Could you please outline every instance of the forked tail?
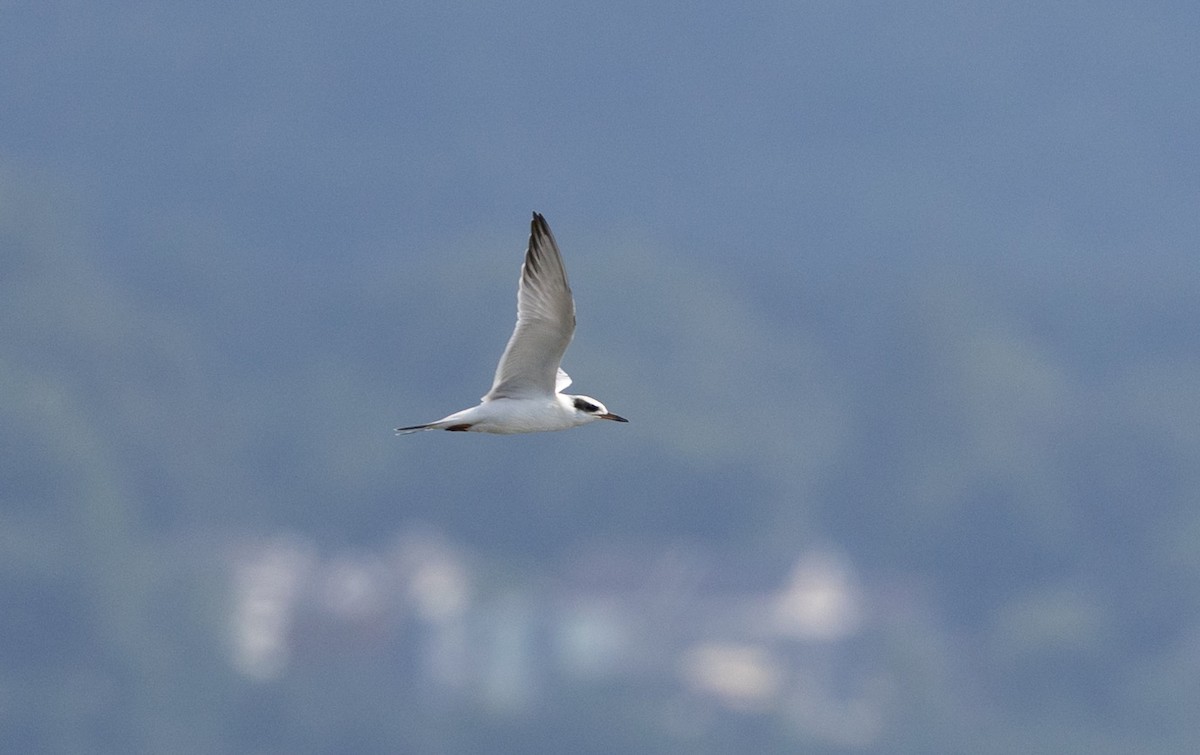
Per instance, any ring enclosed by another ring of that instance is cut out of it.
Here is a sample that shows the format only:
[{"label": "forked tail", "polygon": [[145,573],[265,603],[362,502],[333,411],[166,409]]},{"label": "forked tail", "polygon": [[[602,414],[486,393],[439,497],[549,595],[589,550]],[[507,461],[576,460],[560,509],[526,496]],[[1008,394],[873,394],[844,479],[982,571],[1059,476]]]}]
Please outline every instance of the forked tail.
[{"label": "forked tail", "polygon": [[441,420],[436,422],[408,427],[396,428],[395,433],[398,435],[408,434],[428,430],[433,430],[437,429],[456,432],[468,431],[473,427],[472,423],[466,423],[446,424],[445,420]]},{"label": "forked tail", "polygon": [[436,429],[436,424],[423,424],[421,425],[397,428],[395,430],[395,435],[401,435],[414,433],[426,430]]}]

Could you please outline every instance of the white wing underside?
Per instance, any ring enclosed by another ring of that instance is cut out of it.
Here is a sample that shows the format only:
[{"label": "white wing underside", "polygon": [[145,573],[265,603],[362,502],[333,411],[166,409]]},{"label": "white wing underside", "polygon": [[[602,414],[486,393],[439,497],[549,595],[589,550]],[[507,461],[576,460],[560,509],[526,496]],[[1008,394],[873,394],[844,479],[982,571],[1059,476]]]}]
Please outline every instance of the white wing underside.
[{"label": "white wing underside", "polygon": [[572,338],[575,325],[574,303],[558,248],[546,222],[540,214],[534,213],[529,244],[522,267],[518,293],[518,316],[516,326],[497,367],[492,387],[482,400],[553,395],[567,387],[572,382],[560,365],[564,353]]}]

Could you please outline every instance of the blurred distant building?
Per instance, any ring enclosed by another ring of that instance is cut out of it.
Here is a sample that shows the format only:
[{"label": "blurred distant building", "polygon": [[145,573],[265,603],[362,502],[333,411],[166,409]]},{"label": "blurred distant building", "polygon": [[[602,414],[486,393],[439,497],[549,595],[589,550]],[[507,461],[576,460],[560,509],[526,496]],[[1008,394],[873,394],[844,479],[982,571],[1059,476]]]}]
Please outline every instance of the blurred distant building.
[{"label": "blurred distant building", "polygon": [[319,556],[314,545],[297,538],[276,538],[242,545],[232,563],[231,662],[244,676],[263,681],[287,675],[289,668],[345,656],[351,650],[371,664],[390,664],[400,690],[418,699],[475,704],[492,716],[537,715],[564,693],[588,688],[637,690],[662,696],[665,727],[722,716],[776,716],[801,734],[845,746],[867,746],[879,737],[886,711],[888,686],[863,637],[869,618],[862,586],[847,558],[831,548],[800,553],[782,584],[760,584],[768,579],[684,550],[658,550],[610,544],[585,549],[557,575],[545,577],[541,584],[489,584],[485,570],[438,534],[416,530],[401,534],[387,552]]}]

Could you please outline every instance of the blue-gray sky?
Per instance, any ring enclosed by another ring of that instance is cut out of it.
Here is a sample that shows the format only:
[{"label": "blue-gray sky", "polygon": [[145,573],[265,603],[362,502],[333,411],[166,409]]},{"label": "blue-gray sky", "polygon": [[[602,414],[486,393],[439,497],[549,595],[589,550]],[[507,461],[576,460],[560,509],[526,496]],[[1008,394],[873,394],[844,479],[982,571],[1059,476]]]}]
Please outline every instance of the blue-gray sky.
[{"label": "blue-gray sky", "polygon": [[474,228],[499,229],[537,207],[554,220],[597,232],[633,228],[685,258],[696,256],[770,277],[801,263],[836,267],[838,259],[935,255],[1069,259],[1175,253],[1177,261],[1196,235],[1196,122],[1194,8],[1180,3],[1121,4],[765,3],[731,9],[724,5],[571,7],[554,5],[449,3],[427,10],[385,4],[213,3],[186,9],[152,1],[107,4],[9,3],[4,10],[5,161],[67,187],[109,224],[145,225],[148,215],[194,215],[272,253],[366,258],[386,242],[401,251]]}]

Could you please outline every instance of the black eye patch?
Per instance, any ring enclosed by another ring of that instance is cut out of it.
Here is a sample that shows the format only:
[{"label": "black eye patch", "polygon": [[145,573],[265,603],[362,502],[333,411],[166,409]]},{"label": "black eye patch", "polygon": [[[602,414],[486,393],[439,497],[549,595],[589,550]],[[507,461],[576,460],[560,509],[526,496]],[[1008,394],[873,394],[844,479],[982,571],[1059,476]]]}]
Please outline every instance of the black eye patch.
[{"label": "black eye patch", "polygon": [[581,398],[575,398],[573,403],[576,409],[584,412],[591,413],[598,411],[599,407]]}]

